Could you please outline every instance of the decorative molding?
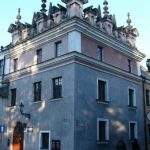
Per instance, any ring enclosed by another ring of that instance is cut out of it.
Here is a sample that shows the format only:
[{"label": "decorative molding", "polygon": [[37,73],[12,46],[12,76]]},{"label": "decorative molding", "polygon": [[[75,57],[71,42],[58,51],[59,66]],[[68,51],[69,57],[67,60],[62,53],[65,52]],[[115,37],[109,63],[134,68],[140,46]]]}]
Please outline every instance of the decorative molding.
[{"label": "decorative molding", "polygon": [[115,50],[122,53],[122,54],[126,55],[131,58],[138,60],[136,61],[141,61],[145,56],[144,54],[137,50],[118,40],[112,36],[105,33],[98,29],[98,28],[91,25],[85,21],[79,18],[75,17],[72,18],[67,20],[68,21],[63,22],[52,28],[40,34],[39,34],[33,38],[30,39],[25,42],[14,47],[9,50],[10,54],[11,58],[12,57],[17,54],[24,52],[39,46],[44,45],[44,43],[52,41],[73,31],[77,31],[80,32],[85,35],[90,37],[107,46],[109,46]]},{"label": "decorative molding", "polygon": [[52,69],[57,68],[71,64],[76,63],[76,64],[80,64],[86,66],[100,71],[106,73],[110,74],[117,77],[137,83],[137,84],[141,84],[141,80],[142,80],[140,77],[122,70],[120,69],[104,63],[100,62],[97,60],[77,52],[70,52],[70,53],[63,55],[60,57],[54,58],[46,61],[39,64],[28,67],[6,75],[5,78],[6,79],[13,80],[17,80],[24,77],[41,73]]}]

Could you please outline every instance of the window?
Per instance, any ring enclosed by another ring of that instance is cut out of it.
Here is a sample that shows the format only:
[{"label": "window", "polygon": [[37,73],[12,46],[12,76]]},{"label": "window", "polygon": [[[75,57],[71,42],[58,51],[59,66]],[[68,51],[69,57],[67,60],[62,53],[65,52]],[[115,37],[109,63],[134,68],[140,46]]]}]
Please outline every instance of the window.
[{"label": "window", "polygon": [[53,81],[53,97],[54,99],[59,98],[63,97],[62,96],[62,77],[57,77],[59,78],[54,78]]},{"label": "window", "polygon": [[50,132],[48,131],[41,131],[40,134],[40,150],[50,150]]},{"label": "window", "polygon": [[108,96],[107,85],[107,81],[102,80],[98,80],[98,101],[99,101],[103,102],[108,101],[108,97],[107,94]]},{"label": "window", "polygon": [[60,150],[61,146],[61,144],[60,140],[52,140],[52,150]]},{"label": "window", "polygon": [[132,60],[128,59],[128,70],[130,74],[132,70],[131,61]]},{"label": "window", "polygon": [[42,62],[42,49],[38,49],[36,52],[37,58],[37,64]]},{"label": "window", "polygon": [[18,58],[15,58],[14,61],[14,67],[13,65],[14,72],[17,71],[18,65]]},{"label": "window", "polygon": [[150,123],[147,127],[148,135],[150,141]]},{"label": "window", "polygon": [[41,82],[37,82],[35,83],[34,84],[34,101],[41,101]]},{"label": "window", "polygon": [[150,91],[148,90],[146,90],[146,106],[150,106]]},{"label": "window", "polygon": [[97,121],[97,140],[100,142],[104,142],[109,140],[109,120],[107,119],[102,119],[98,118]]},{"label": "window", "polygon": [[137,123],[135,122],[131,122],[133,121],[129,122],[129,139],[132,140],[136,138],[137,140]]},{"label": "window", "polygon": [[56,43],[56,57],[58,57],[62,55],[62,45],[61,41],[60,41]]},{"label": "window", "polygon": [[135,92],[135,90],[130,88],[129,87],[128,94],[128,105],[131,107],[135,107],[136,105]]},{"label": "window", "polygon": [[102,62],[103,60],[103,48],[99,46],[98,45],[97,52],[97,59]]},{"label": "window", "polygon": [[11,106],[15,106],[16,104],[16,87],[15,89],[11,89]]},{"label": "window", "polygon": [[3,75],[3,67],[4,63],[3,65],[4,61],[2,60],[0,60],[0,76]]}]

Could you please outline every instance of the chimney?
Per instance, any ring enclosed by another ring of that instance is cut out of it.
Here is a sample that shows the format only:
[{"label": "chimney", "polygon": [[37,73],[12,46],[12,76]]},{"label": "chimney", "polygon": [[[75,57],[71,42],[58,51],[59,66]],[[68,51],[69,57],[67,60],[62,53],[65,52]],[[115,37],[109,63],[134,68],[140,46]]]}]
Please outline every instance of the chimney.
[{"label": "chimney", "polygon": [[150,71],[150,58],[148,59],[147,59],[146,63],[148,70],[149,73]]}]

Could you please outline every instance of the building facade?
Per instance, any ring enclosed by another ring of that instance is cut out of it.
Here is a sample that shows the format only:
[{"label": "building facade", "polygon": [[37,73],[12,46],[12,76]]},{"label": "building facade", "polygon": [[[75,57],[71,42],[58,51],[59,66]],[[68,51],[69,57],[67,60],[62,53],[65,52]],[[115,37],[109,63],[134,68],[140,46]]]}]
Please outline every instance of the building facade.
[{"label": "building facade", "polygon": [[140,61],[146,56],[138,50],[135,44],[136,37],[138,36],[138,30],[131,26],[130,14],[128,14],[127,27],[117,27],[115,15],[109,15],[107,0],[103,1],[104,9],[102,16],[100,4],[97,9],[90,6],[83,10],[83,5],[89,2],[86,0],[62,0],[67,6],[59,5],[54,7],[51,2],[47,14],[46,11],[46,0],[42,0],[42,9],[33,15],[33,19],[31,24],[21,22],[21,18],[20,9],[18,10],[17,21],[9,26],[8,32],[12,33],[12,40],[11,44],[5,47],[1,47],[0,61],[1,65],[1,88],[0,92],[1,100],[1,123],[1,137],[0,144],[3,149],[18,150],[92,150],[90,149],[114,150],[118,141],[123,139],[129,150],[131,150],[132,145],[131,141],[136,138],[138,140],[141,150],[145,150],[144,121],[144,111],[143,104],[142,83],[140,67]]}]

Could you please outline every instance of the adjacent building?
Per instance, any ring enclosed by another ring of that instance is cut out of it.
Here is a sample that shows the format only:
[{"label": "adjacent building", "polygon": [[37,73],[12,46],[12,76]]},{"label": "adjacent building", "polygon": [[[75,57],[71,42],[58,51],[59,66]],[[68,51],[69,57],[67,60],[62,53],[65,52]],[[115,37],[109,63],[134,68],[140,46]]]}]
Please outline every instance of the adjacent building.
[{"label": "adjacent building", "polygon": [[107,0],[103,1],[103,12],[102,14],[100,4],[96,9],[91,6],[83,9],[84,4],[88,3],[88,0],[61,0],[66,6],[59,5],[53,6],[51,2],[47,14],[46,0],[42,0],[42,9],[38,12],[34,13],[31,24],[21,22],[21,18],[20,9],[18,10],[17,21],[9,26],[8,32],[12,33],[12,41],[7,47],[1,47],[0,58],[1,83],[0,94],[1,98],[0,105],[1,109],[0,124],[1,135],[0,144],[2,149],[19,150],[97,150],[115,150],[118,139],[124,140],[129,150],[131,150],[131,142],[134,138],[138,139],[141,150],[145,150],[144,118],[143,95],[142,89],[143,87],[141,75],[140,62],[144,59],[145,55],[137,49],[135,41],[139,31],[131,25],[130,15],[128,12],[127,21],[127,26],[117,27],[115,15],[109,14],[108,4]]}]

